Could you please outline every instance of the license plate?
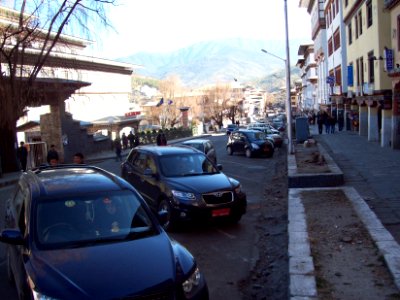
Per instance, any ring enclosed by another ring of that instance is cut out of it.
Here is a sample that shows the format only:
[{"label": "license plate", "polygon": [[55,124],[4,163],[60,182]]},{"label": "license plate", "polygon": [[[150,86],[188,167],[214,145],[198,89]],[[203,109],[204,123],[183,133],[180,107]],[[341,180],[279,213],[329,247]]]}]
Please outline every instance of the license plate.
[{"label": "license plate", "polygon": [[212,211],[212,217],[227,216],[230,214],[230,208],[224,208],[222,209],[217,209]]}]

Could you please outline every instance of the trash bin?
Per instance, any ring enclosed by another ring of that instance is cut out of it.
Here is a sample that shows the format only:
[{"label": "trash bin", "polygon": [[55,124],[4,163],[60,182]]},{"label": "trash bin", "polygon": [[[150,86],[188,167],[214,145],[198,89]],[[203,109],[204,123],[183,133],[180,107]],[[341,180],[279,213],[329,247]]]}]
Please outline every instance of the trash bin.
[{"label": "trash bin", "polygon": [[301,143],[305,141],[309,138],[310,135],[309,130],[308,118],[306,117],[297,117],[295,121],[295,127],[296,141],[297,143]]}]

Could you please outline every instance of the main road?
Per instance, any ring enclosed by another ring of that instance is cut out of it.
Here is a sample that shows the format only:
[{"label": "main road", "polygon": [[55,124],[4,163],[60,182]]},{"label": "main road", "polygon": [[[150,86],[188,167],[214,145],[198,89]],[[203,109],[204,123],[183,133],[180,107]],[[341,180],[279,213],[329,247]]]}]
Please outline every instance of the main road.
[{"label": "main road", "polygon": [[[238,179],[247,195],[248,205],[248,210],[239,223],[235,225],[222,222],[215,222],[186,226],[180,230],[170,233],[171,237],[186,246],[196,258],[199,266],[205,275],[209,286],[210,299],[228,299],[232,300],[243,299],[239,287],[240,281],[248,277],[253,266],[258,261],[258,251],[256,245],[257,233],[256,235],[257,219],[260,214],[259,210],[265,200],[264,190],[270,184],[277,168],[279,168],[278,161],[273,158],[248,158],[244,156],[235,154],[231,156],[226,154],[225,148],[227,136],[223,134],[209,136],[216,148],[218,164],[222,164],[224,173],[231,177]],[[6,281],[6,269],[4,253],[4,245],[0,245],[0,294],[3,299],[17,299],[13,289]],[[118,175],[120,174],[120,163],[111,158],[97,163],[96,165]],[[0,224],[2,229],[4,222],[4,201],[11,192],[11,188],[1,190],[0,199]],[[275,151],[284,151],[282,148]]]},{"label": "main road", "polygon": [[[226,153],[227,136],[223,133],[206,137],[214,143],[217,154],[217,163],[222,164],[224,173],[240,181],[248,199],[248,210],[239,223],[235,225],[219,222],[189,226],[175,232],[170,233],[170,236],[188,248],[195,257],[200,268],[205,274],[208,284],[211,299],[227,299],[234,300],[243,299],[238,286],[239,281],[249,276],[250,271],[258,259],[258,250],[255,243],[257,238],[256,230],[257,220],[262,203],[265,199],[264,194],[265,187],[271,182],[277,168],[279,168],[278,161],[273,158],[247,158],[243,155],[235,154],[231,156]],[[110,160],[99,163],[96,165],[120,175],[120,163]],[[275,151],[286,151],[279,148]]]}]

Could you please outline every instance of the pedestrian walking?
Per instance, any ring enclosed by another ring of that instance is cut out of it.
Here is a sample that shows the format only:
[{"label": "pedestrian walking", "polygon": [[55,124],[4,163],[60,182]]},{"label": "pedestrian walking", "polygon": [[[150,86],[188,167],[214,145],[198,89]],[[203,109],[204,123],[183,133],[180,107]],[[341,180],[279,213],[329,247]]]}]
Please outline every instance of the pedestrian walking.
[{"label": "pedestrian walking", "polygon": [[53,164],[58,164],[59,159],[59,155],[56,149],[54,144],[53,143],[50,147],[50,149],[47,154],[47,160],[48,164],[55,165]]},{"label": "pedestrian walking", "polygon": [[116,156],[116,161],[122,161],[122,154],[121,156],[122,151],[121,140],[118,138],[114,140],[114,145]]},{"label": "pedestrian walking", "polygon": [[137,132],[134,136],[134,147],[139,146],[140,142],[139,136]]},{"label": "pedestrian walking", "polygon": [[324,119],[323,118],[323,114],[320,110],[317,115],[317,120],[318,130],[319,134],[322,134],[323,130]]},{"label": "pedestrian walking", "polygon": [[129,147],[132,148],[134,147],[134,136],[131,130],[127,137],[129,142]]},{"label": "pedestrian walking", "polygon": [[122,134],[122,140],[123,148],[125,151],[128,147],[128,139],[125,133]]},{"label": "pedestrian walking", "polygon": [[158,134],[156,140],[158,146],[166,146],[167,144],[167,140],[165,135],[163,131],[163,130],[160,129]]},{"label": "pedestrian walking", "polygon": [[21,140],[20,145],[17,150],[17,157],[20,163],[22,171],[24,171],[24,173],[27,169],[27,163],[28,151],[26,147],[24,142],[22,141]]},{"label": "pedestrian walking", "polygon": [[330,116],[331,115],[327,114],[325,120],[324,119],[325,123],[325,133],[328,134],[330,133],[330,124],[331,124],[330,120]]},{"label": "pedestrian walking", "polygon": [[336,121],[336,116],[332,115],[329,120],[330,122],[330,133],[333,134],[335,133]]}]

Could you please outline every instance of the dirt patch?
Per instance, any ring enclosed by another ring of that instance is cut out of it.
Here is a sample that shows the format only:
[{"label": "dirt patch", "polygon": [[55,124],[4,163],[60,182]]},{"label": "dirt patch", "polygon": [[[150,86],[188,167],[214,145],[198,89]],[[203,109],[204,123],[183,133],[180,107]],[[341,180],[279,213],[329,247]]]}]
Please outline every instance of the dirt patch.
[{"label": "dirt patch", "polygon": [[342,190],[329,190],[325,191],[301,191],[303,205],[304,205],[311,250],[314,262],[318,295],[320,299],[400,299],[400,294],[383,259],[365,227],[356,214],[349,200]]},{"label": "dirt patch", "polygon": [[296,146],[295,151],[295,156],[297,168],[297,173],[327,173],[331,172],[327,163],[323,155],[319,151],[317,144],[309,144],[308,142],[308,147],[302,144]]},{"label": "dirt patch", "polygon": [[257,233],[258,237],[257,244],[259,258],[254,268],[246,279],[238,282],[238,286],[242,295],[242,300],[249,300],[258,299],[262,300],[269,299],[289,299],[288,290],[289,282],[288,250],[288,236],[287,231],[288,219],[287,212],[288,208],[287,203],[288,196],[287,173],[287,160],[286,151],[276,151],[273,160],[277,160],[275,174],[271,184],[267,186],[264,194],[266,200],[259,210],[260,214],[258,220]]}]

